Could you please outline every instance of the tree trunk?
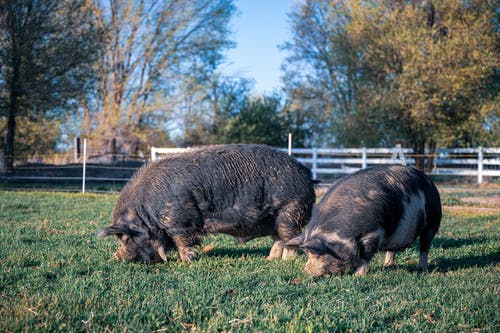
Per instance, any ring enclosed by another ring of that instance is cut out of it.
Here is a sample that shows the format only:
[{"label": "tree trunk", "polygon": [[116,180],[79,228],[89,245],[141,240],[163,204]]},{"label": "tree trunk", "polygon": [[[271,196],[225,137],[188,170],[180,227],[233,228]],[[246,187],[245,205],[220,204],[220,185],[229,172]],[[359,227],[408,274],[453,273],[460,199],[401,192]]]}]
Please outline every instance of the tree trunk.
[{"label": "tree trunk", "polygon": [[416,164],[415,167],[419,170],[424,171],[425,161],[425,144],[418,144],[414,146],[415,160]]},{"label": "tree trunk", "polygon": [[425,172],[427,173],[431,173],[433,168],[433,164],[434,156],[436,148],[436,143],[434,142],[430,142],[429,144],[429,148],[428,155],[426,159],[425,168]]},{"label": "tree trunk", "polygon": [[[8,117],[7,126],[7,133],[5,146],[4,151],[4,156],[5,166],[8,170],[13,168],[14,164],[14,150],[16,127],[16,115],[18,114],[19,104],[19,89],[16,84],[12,84],[11,87],[10,96]],[[13,81],[15,82],[17,76],[14,76]]]},{"label": "tree trunk", "polygon": [[14,165],[14,142],[16,126],[15,113],[10,106],[7,127],[7,133],[6,142],[4,150],[4,164],[7,169],[12,169]]},{"label": "tree trunk", "polygon": [[[19,116],[20,106],[21,88],[22,88],[20,71],[21,69],[21,57],[22,49],[17,41],[13,41],[11,58],[12,72],[12,76],[7,80],[8,84],[9,93],[7,129],[7,133],[4,151],[4,160],[6,169],[9,170],[14,167],[14,153],[16,126],[16,116]],[[13,15],[10,11],[8,15],[12,16]]]},{"label": "tree trunk", "polygon": [[117,141],[115,137],[111,140],[111,160],[114,161],[116,160],[117,154]]}]

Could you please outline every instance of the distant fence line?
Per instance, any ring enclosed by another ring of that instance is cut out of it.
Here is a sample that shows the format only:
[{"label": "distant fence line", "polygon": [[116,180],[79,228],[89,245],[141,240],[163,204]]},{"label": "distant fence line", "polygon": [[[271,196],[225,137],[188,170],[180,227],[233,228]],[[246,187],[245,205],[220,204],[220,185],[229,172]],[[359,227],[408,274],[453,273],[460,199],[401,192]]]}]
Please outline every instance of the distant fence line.
[{"label": "distant fence line", "polygon": [[[344,174],[351,173],[369,166],[381,164],[392,164],[415,165],[416,161],[412,149],[397,146],[393,148],[371,148],[349,149],[292,149],[292,154],[297,154],[308,155],[311,157],[297,157],[300,162],[310,166],[314,179],[319,174]],[[436,149],[436,153],[432,156],[428,154],[422,157],[433,157],[433,166],[430,174],[435,175],[462,176],[476,176],[478,184],[482,184],[484,176],[500,176],[500,148],[481,148],[474,148]]]},{"label": "distant fence line", "polygon": [[[84,150],[80,163],[75,163],[62,165],[32,164],[17,167],[5,173],[0,175],[0,181],[10,184],[63,184],[65,191],[69,185],[73,190],[85,192],[87,183],[99,187],[112,183],[118,186],[127,182],[137,169],[147,161],[145,157],[130,160],[120,159],[105,160],[100,163]],[[366,167],[382,164],[391,164],[414,165],[418,156],[414,154],[412,149],[397,146],[392,148],[352,148],[348,149],[340,148],[275,148],[293,155],[299,161],[311,169],[314,179],[320,176],[324,180],[335,175],[341,175],[351,173]],[[433,165],[430,175],[461,176],[468,176],[477,177],[477,183],[481,184],[484,177],[500,177],[500,148],[457,148],[453,149],[437,149],[434,155],[425,155],[426,158],[432,157]],[[165,154],[184,152],[191,148],[164,148],[152,147],[151,152],[151,159],[156,160]]]},{"label": "distant fence line", "polygon": [[[412,148],[403,148],[398,145],[392,148],[283,148],[277,148],[297,158],[297,160],[310,168],[314,179],[318,179],[318,175],[327,175],[348,174],[370,166],[385,164],[415,165],[415,156]],[[434,155],[424,155],[428,157],[433,157],[433,167],[430,174],[435,175],[460,176],[476,176],[478,184],[482,184],[484,176],[500,177],[500,148],[480,148],[467,148],[437,149]],[[164,148],[152,147],[151,152],[152,161],[158,159],[159,155],[185,151],[181,148]]]}]

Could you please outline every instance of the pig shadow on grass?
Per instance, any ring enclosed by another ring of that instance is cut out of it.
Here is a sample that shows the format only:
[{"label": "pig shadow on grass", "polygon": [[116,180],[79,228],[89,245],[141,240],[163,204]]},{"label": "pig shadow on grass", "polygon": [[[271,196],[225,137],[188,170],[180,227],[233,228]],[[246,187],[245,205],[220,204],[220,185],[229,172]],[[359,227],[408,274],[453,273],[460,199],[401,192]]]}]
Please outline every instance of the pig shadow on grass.
[{"label": "pig shadow on grass", "polygon": [[431,271],[435,269],[439,272],[449,272],[456,271],[462,269],[477,267],[484,267],[494,265],[498,265],[500,261],[500,251],[496,251],[486,255],[475,255],[465,256],[457,259],[437,258],[434,261],[429,267]]},{"label": "pig shadow on grass", "polygon": [[432,243],[432,248],[436,249],[437,248],[447,249],[454,248],[459,248],[464,246],[475,245],[483,243],[489,242],[490,240],[486,238],[473,237],[467,238],[458,238],[458,239],[446,237],[436,237]]},{"label": "pig shadow on grass", "polygon": [[266,257],[269,255],[270,247],[247,248],[241,247],[243,248],[233,247],[215,247],[214,249],[206,253],[202,254],[203,256],[212,257],[222,257],[239,258],[242,256],[247,256]]},{"label": "pig shadow on grass", "polygon": [[396,265],[389,267],[378,267],[374,269],[384,270],[388,271],[393,270],[405,270],[409,272],[416,272],[425,274],[434,272],[443,273],[452,272],[464,269],[479,267],[494,266],[500,264],[500,251],[496,251],[485,255],[474,255],[464,256],[455,259],[451,258],[444,258],[434,257],[430,260],[428,270],[424,272],[419,271],[416,265],[410,264],[400,264],[396,263]]},{"label": "pig shadow on grass", "polygon": [[[465,255],[455,259],[453,258],[442,258],[433,253],[435,249],[447,250],[458,249],[464,247],[471,246],[493,242],[492,238],[480,237],[459,238],[441,237],[436,237],[433,241],[431,250],[430,251],[430,259],[428,272],[432,272],[434,271],[442,273],[456,271],[469,268],[478,267],[483,267],[500,264],[500,251],[492,249],[492,253],[481,255]],[[382,267],[379,269],[388,270],[396,270],[401,269],[416,273],[418,270],[416,265],[411,264],[407,265],[403,263],[398,263],[397,257],[396,253],[396,265],[389,267]],[[418,251],[418,241],[415,245],[415,250]]]},{"label": "pig shadow on grass", "polygon": [[[476,267],[482,267],[492,265],[497,265],[500,261],[500,251],[496,250],[489,254],[481,255],[471,255],[461,256],[460,258],[452,259],[435,257],[430,266],[430,270],[436,269],[440,272],[444,272],[455,271],[461,269]],[[437,237],[434,241],[432,247],[436,249],[440,248],[444,250],[451,249],[462,248],[460,247],[470,246],[492,242],[492,239],[484,237],[479,237],[461,238],[457,239],[445,237]]]}]

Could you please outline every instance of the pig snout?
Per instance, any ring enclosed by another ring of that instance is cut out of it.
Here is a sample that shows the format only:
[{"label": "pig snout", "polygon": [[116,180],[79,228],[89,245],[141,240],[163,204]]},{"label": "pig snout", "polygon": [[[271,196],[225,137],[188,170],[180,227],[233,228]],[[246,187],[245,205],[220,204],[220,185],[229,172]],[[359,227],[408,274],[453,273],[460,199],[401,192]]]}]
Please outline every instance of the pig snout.
[{"label": "pig snout", "polygon": [[129,253],[123,245],[118,248],[118,250],[114,253],[114,257],[119,260],[122,261],[128,261],[132,260],[132,255],[131,257],[130,251]]},{"label": "pig snout", "polygon": [[345,269],[345,264],[335,259],[331,256],[327,254],[322,255],[308,254],[308,260],[304,268],[304,272],[308,275],[313,276],[317,276],[334,275],[341,274]]},{"label": "pig snout", "polygon": [[163,261],[160,255],[151,249],[141,249],[138,251],[132,251],[122,244],[119,249],[114,253],[114,257],[121,261],[137,262],[152,263],[157,263]]}]

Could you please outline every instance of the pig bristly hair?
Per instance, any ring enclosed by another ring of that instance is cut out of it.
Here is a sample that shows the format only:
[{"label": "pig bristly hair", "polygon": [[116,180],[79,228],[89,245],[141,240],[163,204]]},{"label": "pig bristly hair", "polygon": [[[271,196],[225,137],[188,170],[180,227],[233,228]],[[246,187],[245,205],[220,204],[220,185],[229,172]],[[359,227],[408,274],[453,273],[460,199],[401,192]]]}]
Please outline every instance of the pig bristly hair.
[{"label": "pig bristly hair", "polygon": [[[423,191],[429,205],[440,200],[436,196],[436,192],[427,190],[431,188],[430,183],[423,187],[421,181],[429,182],[428,178],[419,170],[412,168],[391,165],[389,174],[386,167],[375,167],[358,171],[355,178],[345,176],[334,183],[317,206],[313,210],[311,220],[305,232],[305,242],[314,234],[327,234],[334,231],[345,234],[358,236],[368,231],[363,226],[362,222],[366,220],[367,215],[379,220],[373,224],[384,224],[388,236],[394,232],[404,211],[403,202],[413,195],[418,195],[419,191]],[[434,209],[428,209],[428,214],[440,214]],[[322,232],[317,232],[318,227]],[[319,220],[324,222],[319,224]]]},{"label": "pig bristly hair", "polygon": [[[432,181],[422,172],[412,167],[394,165],[367,168],[340,179],[333,184],[313,210],[311,220],[301,236],[288,241],[285,245],[302,248],[305,252],[311,255],[307,265],[309,271],[322,272],[329,269],[334,272],[338,272],[342,266],[356,268],[358,274],[365,274],[373,254],[380,250],[391,252],[404,249],[414,242],[417,237],[421,236],[421,258],[418,265],[424,269],[427,265],[427,253],[432,239],[439,228],[442,215],[439,193]],[[387,265],[393,264],[393,254],[388,254]]]},{"label": "pig bristly hair", "polygon": [[[295,197],[297,193],[304,193],[304,188],[311,187],[311,183],[297,179],[287,169],[299,167],[305,175],[304,179],[310,178],[310,171],[294,160],[289,159],[285,154],[279,153],[273,155],[271,163],[267,147],[256,145],[231,145],[234,149],[228,150],[227,146],[215,146],[193,149],[188,153],[178,153],[167,155],[164,159],[150,163],[140,169],[122,191],[121,196],[114,210],[114,218],[119,219],[127,207],[134,207],[144,227],[152,230],[163,226],[159,223],[161,212],[156,209],[163,206],[156,203],[165,201],[167,196],[176,198],[178,202],[184,201],[190,204],[194,201],[197,205],[191,209],[209,212],[218,210],[217,205],[224,206],[232,206],[234,200],[241,191],[252,199],[267,196],[266,202],[287,201]],[[282,186],[286,186],[286,191],[275,193],[267,192],[267,187],[279,185],[272,182],[279,182]],[[262,165],[270,164],[270,168],[264,168],[267,175],[262,177]],[[142,197],[137,197],[136,192],[143,193]],[[269,207],[259,207],[264,210]]]},{"label": "pig bristly hair", "polygon": [[[286,154],[263,145],[217,145],[191,149],[183,153],[168,154],[163,159],[143,165],[123,189],[113,211],[112,227],[104,228],[99,236],[131,232],[137,235],[147,235],[156,239],[180,237],[190,238],[188,243],[198,243],[202,233],[227,233],[242,241],[279,232],[285,241],[299,234],[302,227],[308,222],[315,199],[314,188],[310,170]],[[287,216],[283,220],[293,226],[281,228],[273,223],[279,214]],[[260,223],[259,229],[254,226]]]}]

